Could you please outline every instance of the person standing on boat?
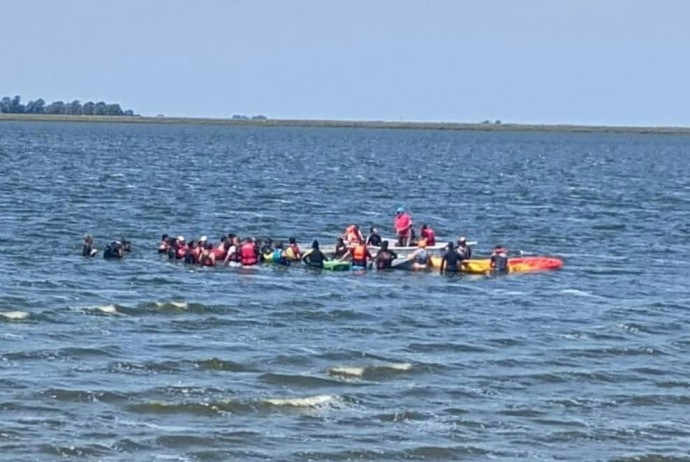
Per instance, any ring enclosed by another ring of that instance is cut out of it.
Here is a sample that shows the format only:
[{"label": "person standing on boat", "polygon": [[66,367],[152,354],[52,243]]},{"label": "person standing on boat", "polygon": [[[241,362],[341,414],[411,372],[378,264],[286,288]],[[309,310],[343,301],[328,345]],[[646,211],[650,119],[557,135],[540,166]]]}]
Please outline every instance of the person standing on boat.
[{"label": "person standing on boat", "polygon": [[412,223],[411,216],[405,211],[404,207],[398,207],[397,211],[394,225],[398,241],[399,246],[403,246],[405,247],[409,246],[412,238]]}]

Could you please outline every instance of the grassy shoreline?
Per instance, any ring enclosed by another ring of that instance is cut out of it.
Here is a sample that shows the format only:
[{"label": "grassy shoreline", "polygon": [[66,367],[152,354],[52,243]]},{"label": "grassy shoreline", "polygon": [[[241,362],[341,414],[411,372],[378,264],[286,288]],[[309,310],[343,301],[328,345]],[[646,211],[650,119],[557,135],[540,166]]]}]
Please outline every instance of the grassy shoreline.
[{"label": "grassy shoreline", "polygon": [[613,126],[546,124],[514,124],[430,122],[355,121],[343,120],[293,120],[287,119],[243,120],[212,118],[118,116],[50,115],[23,114],[0,114],[0,122],[9,121],[72,122],[148,124],[175,125],[208,125],[286,127],[343,128],[409,129],[501,132],[548,132],[646,134],[690,135],[690,127],[655,127]]}]

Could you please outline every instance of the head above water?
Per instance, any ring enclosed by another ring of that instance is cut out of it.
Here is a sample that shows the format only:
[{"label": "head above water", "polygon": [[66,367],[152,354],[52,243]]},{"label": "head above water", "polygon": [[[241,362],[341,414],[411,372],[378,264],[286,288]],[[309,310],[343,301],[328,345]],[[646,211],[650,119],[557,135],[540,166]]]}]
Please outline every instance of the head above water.
[{"label": "head above water", "polygon": [[169,236],[168,234],[163,234],[161,238],[161,241],[167,241]]},{"label": "head above water", "polygon": [[342,237],[338,237],[336,240],[336,244],[339,245],[343,245],[344,243],[344,241]]},{"label": "head above water", "polygon": [[292,237],[290,237],[288,242],[290,243],[288,244],[296,244],[296,238]]},{"label": "head above water", "polygon": [[450,250],[454,250],[455,248],[455,244],[451,241],[452,242],[448,242],[448,246],[447,246]]},{"label": "head above water", "polygon": [[466,243],[466,237],[464,236],[460,236],[458,240],[458,243],[461,245],[465,245]]},{"label": "head above water", "polygon": [[404,213],[405,211],[404,207],[401,206],[397,208],[396,213],[399,214]]},{"label": "head above water", "polygon": [[317,249],[319,248],[319,244],[318,240],[314,240],[312,243],[312,249]]},{"label": "head above water", "polygon": [[378,231],[376,227],[374,226],[373,225],[370,229],[370,233],[378,233]]},{"label": "head above water", "polygon": [[425,249],[427,246],[427,240],[425,239],[420,239],[418,242],[418,248]]},{"label": "head above water", "polygon": [[383,240],[381,244],[381,249],[384,250],[388,250],[389,245],[389,241],[387,240]]},{"label": "head above water", "polygon": [[428,229],[428,225],[427,224],[422,224],[421,229],[422,230],[424,230]]}]

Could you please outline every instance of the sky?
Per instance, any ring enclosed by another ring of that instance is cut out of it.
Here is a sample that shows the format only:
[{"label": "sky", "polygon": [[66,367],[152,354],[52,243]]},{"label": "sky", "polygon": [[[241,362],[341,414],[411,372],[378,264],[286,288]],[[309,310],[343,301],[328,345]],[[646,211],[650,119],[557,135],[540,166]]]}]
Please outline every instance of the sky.
[{"label": "sky", "polygon": [[486,120],[520,123],[670,126],[690,126],[690,0],[473,0],[117,0],[1,0],[0,5],[0,96],[20,95],[25,103],[31,99],[116,102],[142,115],[229,117],[234,114],[261,115],[277,119],[309,119],[475,122]]}]

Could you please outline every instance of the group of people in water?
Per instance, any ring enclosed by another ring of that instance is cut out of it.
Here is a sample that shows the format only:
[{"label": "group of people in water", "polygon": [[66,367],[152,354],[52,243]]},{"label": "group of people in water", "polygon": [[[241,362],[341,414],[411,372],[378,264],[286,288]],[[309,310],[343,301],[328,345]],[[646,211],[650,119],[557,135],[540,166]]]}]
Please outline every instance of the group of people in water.
[{"label": "group of people in water", "polygon": [[[329,257],[321,250],[319,242],[315,239],[307,252],[302,252],[294,237],[289,238],[287,244],[267,238],[257,239],[250,237],[243,238],[232,233],[221,237],[217,244],[211,243],[205,235],[188,243],[183,235],[175,237],[163,233],[157,252],[166,255],[171,260],[204,266],[231,265],[252,266],[264,261],[286,266],[301,261],[310,267],[323,268]],[[399,257],[387,241],[382,238],[377,228],[373,225],[365,238],[358,225],[352,224],[336,239],[332,258],[343,262],[350,261],[353,268],[368,268],[370,264],[379,270],[390,269]],[[395,222],[396,246],[414,250],[403,259],[411,262],[413,269],[422,270],[431,268],[431,254],[427,248],[436,246],[436,238],[434,230],[426,224],[421,225],[418,238],[413,228],[410,215],[401,207],[397,209]],[[464,260],[472,259],[472,249],[464,236],[460,236],[456,242],[449,242],[445,248],[441,259],[440,272],[458,272]],[[130,240],[120,239],[106,246],[103,255],[105,259],[120,259],[132,249]],[[507,250],[501,246],[496,246],[491,256],[491,269],[496,272],[508,272]],[[86,235],[82,253],[85,257],[93,257],[98,253],[93,244],[93,237]],[[371,248],[377,248],[376,254],[372,255]]]}]

